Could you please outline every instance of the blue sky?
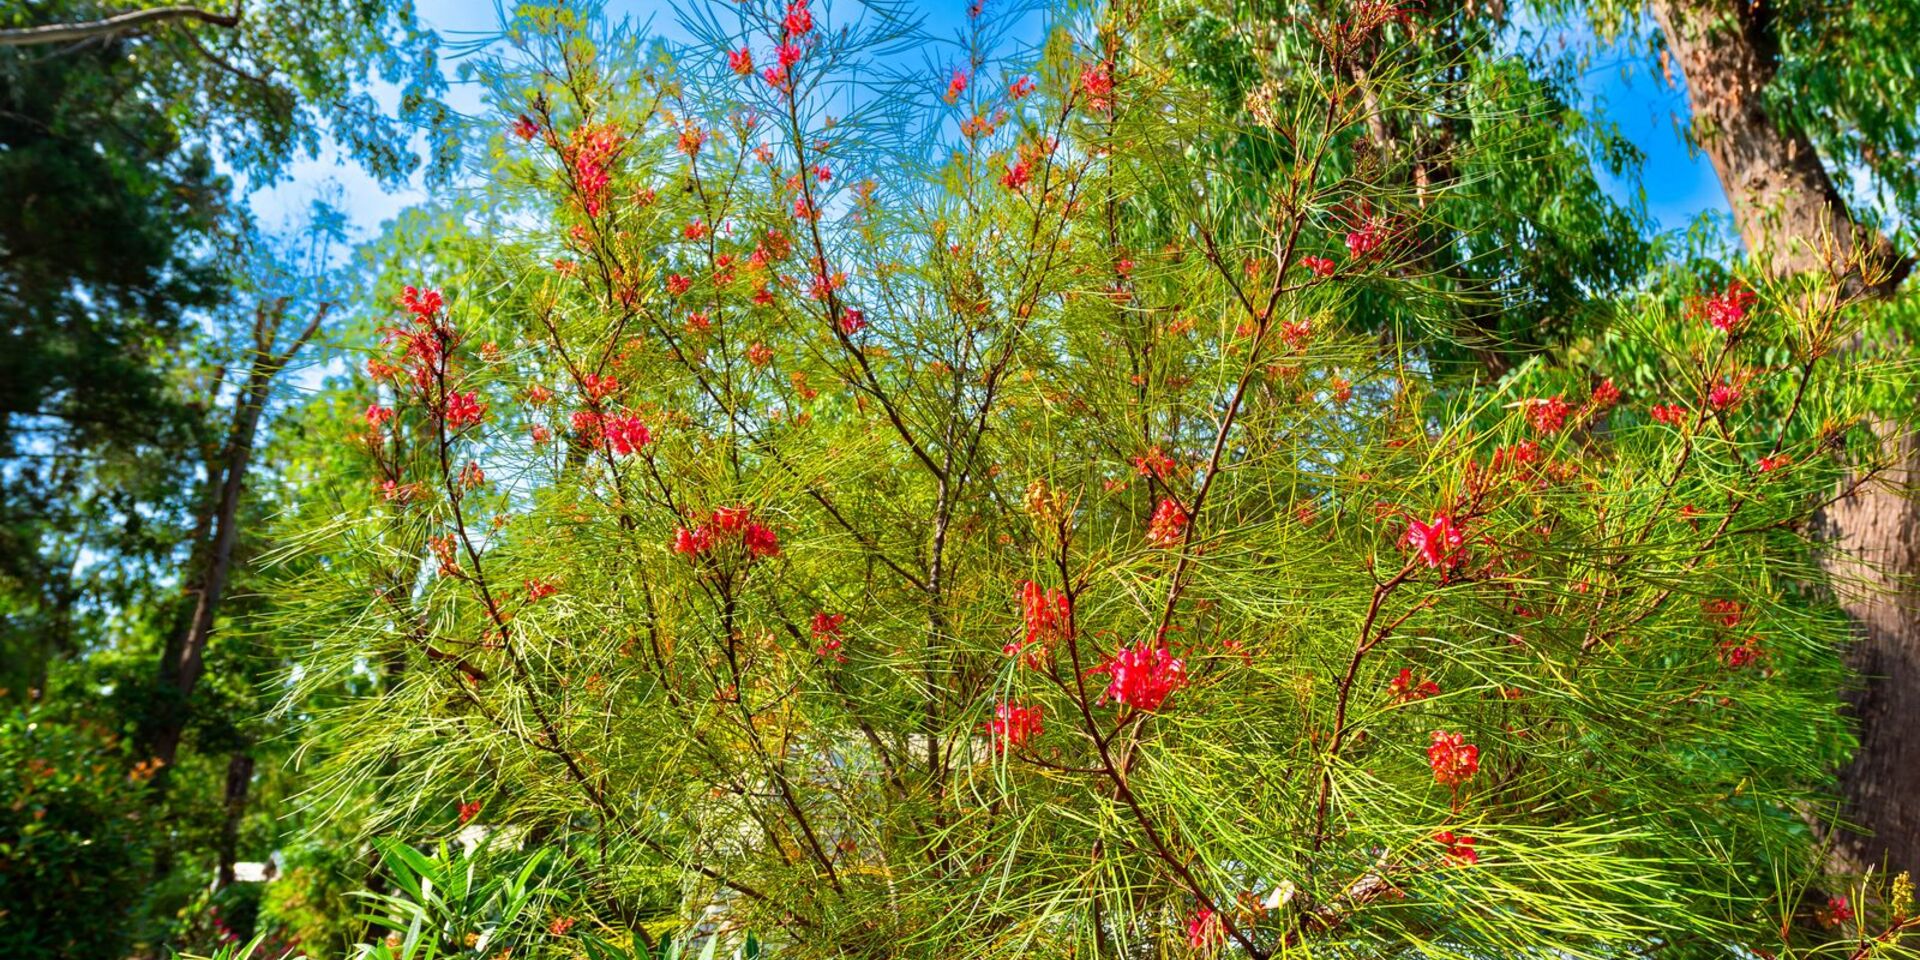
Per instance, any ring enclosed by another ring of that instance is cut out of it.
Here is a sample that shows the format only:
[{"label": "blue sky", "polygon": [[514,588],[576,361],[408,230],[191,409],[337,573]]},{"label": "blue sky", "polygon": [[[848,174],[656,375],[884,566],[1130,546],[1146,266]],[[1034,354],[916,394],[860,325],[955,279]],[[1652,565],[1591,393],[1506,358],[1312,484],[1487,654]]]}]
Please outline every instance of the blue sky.
[{"label": "blue sky", "polygon": [[[1642,202],[1653,223],[1663,232],[1684,230],[1703,212],[1726,213],[1725,197],[1709,162],[1702,156],[1691,156],[1679,133],[1679,119],[1687,115],[1684,90],[1664,83],[1641,53],[1618,48],[1597,48],[1579,82],[1590,108],[1612,123],[1647,156],[1638,184],[1601,176],[1608,189],[1623,202]],[[317,199],[332,196],[351,221],[357,239],[371,238],[379,224],[408,206],[427,199],[417,184],[398,191],[386,191],[334,151],[295,163],[288,181],[253,194],[255,208],[269,226],[290,221]],[[421,20],[454,47],[496,35],[499,13],[494,4],[468,0],[417,0]],[[609,14],[651,21],[655,31],[670,38],[684,38],[671,4],[665,0],[609,0]],[[946,0],[922,8],[932,32],[946,35],[963,24],[965,0]],[[480,110],[479,92],[456,81],[450,97],[455,108],[470,113]],[[1569,32],[1564,35],[1568,43],[1591,44],[1592,38]],[[1559,43],[1560,35],[1548,31],[1544,42]],[[457,66],[457,56],[449,58],[449,73]]]}]

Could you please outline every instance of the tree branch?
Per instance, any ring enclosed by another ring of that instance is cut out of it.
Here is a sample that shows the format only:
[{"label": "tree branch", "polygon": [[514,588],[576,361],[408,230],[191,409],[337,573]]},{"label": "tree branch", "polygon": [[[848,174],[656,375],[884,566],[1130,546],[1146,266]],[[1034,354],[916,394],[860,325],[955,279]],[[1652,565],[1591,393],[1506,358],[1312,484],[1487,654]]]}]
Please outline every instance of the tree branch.
[{"label": "tree branch", "polygon": [[0,46],[28,46],[91,40],[143,29],[149,26],[179,20],[194,20],[226,28],[236,27],[240,21],[239,14],[220,14],[190,6],[170,6],[124,13],[97,20],[0,30]]}]

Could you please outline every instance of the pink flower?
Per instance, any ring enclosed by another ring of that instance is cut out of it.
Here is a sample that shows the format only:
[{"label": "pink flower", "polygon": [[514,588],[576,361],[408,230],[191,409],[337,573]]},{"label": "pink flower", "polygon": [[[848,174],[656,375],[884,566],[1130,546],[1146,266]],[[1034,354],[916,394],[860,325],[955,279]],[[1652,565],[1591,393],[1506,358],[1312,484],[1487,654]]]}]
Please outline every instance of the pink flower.
[{"label": "pink flower", "polygon": [[1110,66],[1104,62],[1096,62],[1082,67],[1078,82],[1079,89],[1087,95],[1089,106],[1096,110],[1104,111],[1112,107],[1112,95],[1114,84]]},{"label": "pink flower", "polygon": [[1089,675],[1106,674],[1111,679],[1101,698],[1101,702],[1112,701],[1143,711],[1152,711],[1158,708],[1170,694],[1184,686],[1187,681],[1184,660],[1173,656],[1169,648],[1163,644],[1148,645],[1144,643],[1136,647],[1123,647],[1107,660],[1088,671]]},{"label": "pink flower", "polygon": [[1000,185],[1011,191],[1019,192],[1031,179],[1031,165],[1028,157],[1022,156],[1014,163],[1009,165],[999,181]]},{"label": "pink flower", "polygon": [[529,141],[539,135],[541,129],[538,123],[526,114],[520,114],[512,128],[513,133],[524,141]]},{"label": "pink flower", "polygon": [[1402,544],[1414,549],[1430,568],[1449,568],[1457,566],[1463,559],[1464,534],[1449,516],[1438,513],[1429,524],[1410,519]]},{"label": "pink flower", "polygon": [[1138,475],[1142,477],[1156,477],[1164,481],[1170,476],[1176,467],[1175,461],[1163,453],[1160,447],[1154,446],[1144,454],[1133,458],[1132,462]]},{"label": "pink flower", "polygon": [[994,718],[985,724],[996,752],[1002,752],[1011,747],[1022,745],[1043,732],[1043,709],[1041,705],[1023,706],[1003,701],[996,705]]},{"label": "pink flower", "polygon": [[367,406],[364,416],[366,422],[369,426],[378,427],[390,421],[394,415],[394,411],[390,408],[384,407],[377,404]]},{"label": "pink flower", "polygon": [[707,525],[699,525],[693,528],[681,527],[676,532],[673,548],[676,552],[689,556],[696,556],[704,554],[712,548],[714,541],[713,531]]},{"label": "pink flower", "polygon": [[1708,397],[1709,405],[1718,410],[1725,410],[1737,404],[1743,398],[1743,393],[1740,387],[1723,380],[1711,388]]},{"label": "pink flower", "polygon": [[1336,266],[1333,260],[1328,258],[1310,255],[1305,257],[1300,261],[1300,265],[1309,270],[1317,277],[1325,278],[1333,276]]},{"label": "pink flower", "polygon": [[1477,745],[1464,743],[1463,734],[1438,731],[1434,731],[1428,753],[1430,764],[1437,782],[1443,785],[1457,787],[1475,775],[1479,768]]},{"label": "pink flower", "polygon": [[952,72],[948,86],[944,96],[945,101],[950,104],[955,104],[968,85],[969,75],[964,71],[956,68]]},{"label": "pink flower", "polygon": [[1362,259],[1371,255],[1381,248],[1385,241],[1384,225],[1377,220],[1369,218],[1356,229],[1349,231],[1345,236],[1345,245],[1351,258]]},{"label": "pink flower", "polygon": [[788,70],[799,62],[803,55],[802,49],[796,44],[790,41],[784,41],[776,47],[776,56],[778,63],[778,71],[783,80]]},{"label": "pink flower", "polygon": [[1200,906],[1190,918],[1187,927],[1190,948],[1197,950],[1204,949],[1222,942],[1226,935],[1221,917],[1210,908]]},{"label": "pink flower", "polygon": [[676,297],[684,294],[691,288],[691,279],[681,274],[671,274],[666,280],[668,292]]},{"label": "pink flower", "polygon": [[1152,545],[1164,548],[1171,548],[1176,546],[1184,539],[1189,518],[1183,507],[1172,498],[1165,498],[1160,503],[1150,521],[1148,539]]},{"label": "pink flower", "polygon": [[858,332],[866,326],[867,322],[862,311],[854,308],[847,308],[842,311],[840,326],[841,332],[849,336]]},{"label": "pink flower", "polygon": [[1744,320],[1748,311],[1757,301],[1757,294],[1738,280],[1733,280],[1725,290],[1705,300],[1702,309],[1711,325],[1730,336]]},{"label": "pink flower", "polygon": [[480,423],[486,414],[486,405],[478,401],[475,392],[457,393],[450,394],[447,401],[446,420],[449,427],[456,430]]},{"label": "pink flower", "polygon": [[616,454],[622,456],[630,455],[651,442],[651,433],[639,417],[630,415],[606,417],[603,423],[603,434],[612,445]]},{"label": "pink flower", "polygon": [[729,51],[727,55],[729,68],[738,76],[744,77],[751,75],[754,71],[753,59],[750,49],[744,46],[736,51]]}]

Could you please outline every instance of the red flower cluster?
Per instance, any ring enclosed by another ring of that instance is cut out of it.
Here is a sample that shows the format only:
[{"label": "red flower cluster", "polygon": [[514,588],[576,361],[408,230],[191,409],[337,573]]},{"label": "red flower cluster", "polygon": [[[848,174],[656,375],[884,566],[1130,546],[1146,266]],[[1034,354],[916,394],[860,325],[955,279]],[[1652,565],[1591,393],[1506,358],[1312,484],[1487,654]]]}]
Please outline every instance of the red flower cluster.
[{"label": "red flower cluster", "polygon": [[766,558],[777,556],[779,552],[778,538],[772,530],[754,518],[749,505],[715,508],[707,521],[679,528],[676,532],[673,548],[676,552],[692,557],[704,556],[719,546],[737,542],[751,557]]},{"label": "red flower cluster", "polygon": [[1043,732],[1043,709],[1042,705],[1022,706],[1003,701],[996,705],[994,718],[986,723],[986,727],[996,752],[1003,752],[1010,747],[1022,745]]},{"label": "red flower cluster", "polygon": [[1711,325],[1730,336],[1744,320],[1748,311],[1757,301],[1757,294],[1738,280],[1733,280],[1725,290],[1705,300],[1701,308]]},{"label": "red flower cluster", "polygon": [[1432,838],[1446,848],[1443,855],[1450,865],[1463,866],[1478,864],[1478,854],[1474,847],[1476,840],[1469,836],[1456,834],[1451,831],[1441,831]]},{"label": "red flower cluster", "polygon": [[1430,764],[1437,782],[1444,785],[1457,787],[1475,775],[1479,770],[1478,749],[1476,745],[1465,743],[1463,735],[1456,732],[1434,731],[1428,753]]},{"label": "red flower cluster", "polygon": [[1189,518],[1183,507],[1172,498],[1166,498],[1161,501],[1150,521],[1148,536],[1149,543],[1159,547],[1168,548],[1175,547],[1184,539]]},{"label": "red flower cluster", "polygon": [[1430,568],[1450,568],[1458,566],[1464,559],[1464,533],[1447,514],[1437,514],[1430,523],[1422,523],[1416,520],[1409,520],[1408,529],[1401,543],[1415,550]]},{"label": "red flower cluster", "polygon": [[401,298],[402,305],[420,321],[430,320],[442,309],[444,302],[441,293],[435,290],[421,290],[412,286],[405,286]]},{"label": "red flower cluster", "polygon": [[1589,400],[1589,405],[1596,410],[1603,410],[1610,407],[1619,402],[1621,398],[1621,392],[1611,378],[1606,378],[1592,390]]},{"label": "red flower cluster", "polygon": [[1649,415],[1657,422],[1677,427],[1683,423],[1686,411],[1684,407],[1677,404],[1667,405],[1654,404],[1649,410]]},{"label": "red flower cluster", "polygon": [[474,392],[460,393],[456,392],[449,395],[446,406],[446,421],[449,428],[457,430],[480,423],[486,415],[486,405],[478,400]]},{"label": "red flower cluster", "polygon": [[1226,935],[1222,919],[1214,910],[1200,906],[1190,918],[1187,925],[1188,941],[1191,949],[1200,950],[1224,941]]},{"label": "red flower cluster", "polygon": [[1034,81],[1029,76],[1021,76],[1009,87],[1009,96],[1015,101],[1021,100],[1032,93],[1035,88]]},{"label": "red flower cluster", "polygon": [[1731,638],[1720,641],[1717,645],[1719,657],[1723,665],[1729,669],[1740,669],[1755,665],[1765,656],[1758,635],[1749,635],[1736,640]]},{"label": "red flower cluster", "polygon": [[1132,462],[1138,475],[1144,477],[1153,476],[1164,481],[1170,476],[1176,465],[1174,460],[1163,453],[1160,447],[1156,446],[1149,449],[1145,454],[1135,457]]},{"label": "red flower cluster", "polygon": [[1078,83],[1081,92],[1087,96],[1089,106],[1096,111],[1105,111],[1111,108],[1114,85],[1110,67],[1105,61],[1085,65],[1081,70]]},{"label": "red flower cluster", "polygon": [[1089,675],[1104,674],[1110,676],[1110,683],[1100,698],[1102,702],[1111,701],[1144,711],[1156,710],[1170,694],[1187,684],[1184,660],[1173,656],[1169,648],[1163,644],[1149,645],[1144,643],[1136,647],[1123,647],[1103,663],[1088,671]]},{"label": "red flower cluster", "polygon": [[[1068,636],[1071,623],[1071,609],[1069,597],[1061,590],[1046,590],[1034,581],[1027,581],[1021,587],[1021,603],[1026,630],[1024,639],[1011,640],[1002,648],[1005,655],[1012,656],[1027,650],[1027,664],[1037,668],[1051,644]],[[1038,649],[1027,649],[1038,644]]]},{"label": "red flower cluster", "polygon": [[828,614],[824,612],[817,612],[812,616],[811,633],[817,644],[816,654],[821,657],[844,663],[847,659],[842,650],[843,644],[842,627],[846,618],[844,614]]},{"label": "red flower cluster", "polygon": [[525,581],[525,586],[527,593],[527,602],[531,604],[553,595],[559,591],[559,587],[550,581],[537,578],[530,578]]},{"label": "red flower cluster", "polygon": [[617,455],[624,456],[630,455],[648,444],[652,439],[649,430],[639,417],[630,415],[604,417],[603,423],[603,433]]},{"label": "red flower cluster", "polygon": [[744,47],[736,51],[727,51],[729,68],[738,76],[744,77],[752,74],[754,70],[753,58],[749,48]]},{"label": "red flower cluster", "polygon": [[574,175],[575,185],[580,196],[582,207],[589,216],[597,216],[604,207],[611,179],[609,167],[623,144],[623,140],[616,128],[609,124],[599,124],[579,128],[575,130],[564,153]]},{"label": "red flower cluster", "polygon": [[460,802],[458,810],[459,822],[463,825],[468,823],[476,817],[481,810],[482,805],[480,801]]},{"label": "red flower cluster", "polygon": [[1309,255],[1300,260],[1300,265],[1309,270],[1317,277],[1324,278],[1333,276],[1336,268],[1335,262],[1329,258]]},{"label": "red flower cluster", "polygon": [[1743,398],[1743,392],[1739,385],[1723,380],[1711,387],[1708,397],[1709,405],[1718,410],[1725,410],[1737,404]]},{"label": "red flower cluster", "polygon": [[1408,667],[1403,667],[1389,683],[1389,689],[1395,702],[1411,702],[1437,695],[1441,692],[1439,685],[1430,678],[1422,678],[1416,681]]},{"label": "red flower cluster", "polygon": [[955,104],[968,85],[969,77],[966,71],[955,68],[952,72],[950,80],[943,98],[949,104]]},{"label": "red flower cluster", "polygon": [[1530,423],[1536,431],[1549,434],[1558,432],[1563,429],[1571,408],[1560,394],[1549,398],[1528,400],[1527,415]]}]

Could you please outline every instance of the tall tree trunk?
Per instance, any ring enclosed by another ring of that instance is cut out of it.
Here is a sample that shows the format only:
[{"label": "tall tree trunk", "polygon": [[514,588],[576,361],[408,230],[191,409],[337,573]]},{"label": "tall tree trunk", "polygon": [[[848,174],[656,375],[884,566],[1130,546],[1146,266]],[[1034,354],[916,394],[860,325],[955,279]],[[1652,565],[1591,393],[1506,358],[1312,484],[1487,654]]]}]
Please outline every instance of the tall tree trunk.
[{"label": "tall tree trunk", "polygon": [[1806,131],[1779,124],[1767,111],[1762,93],[1777,73],[1779,49],[1770,4],[1743,0],[1651,0],[1651,10],[1686,79],[1695,139],[1710,158],[1729,200],[1737,226],[1750,256],[1776,277],[1817,271],[1841,278],[1861,290],[1885,297],[1897,287],[1912,265],[1877,231],[1855,222]]},{"label": "tall tree trunk", "polygon": [[154,783],[163,790],[190,713],[189,701],[204,668],[204,658],[219,607],[232,572],[234,549],[238,541],[239,510],[259,424],[274,379],[316,330],[328,311],[324,305],[285,349],[276,351],[276,332],[284,314],[285,301],[260,306],[255,318],[255,353],[234,406],[223,457],[209,481],[217,477],[220,482],[208,523],[203,523],[191,555],[193,567],[183,578],[195,595],[191,615],[167,644],[158,669],[163,694],[171,700],[148,736],[150,755],[161,763]]},{"label": "tall tree trunk", "polygon": [[[1779,50],[1770,4],[1753,0],[1652,0],[1651,9],[1686,78],[1696,138],[1718,172],[1749,255],[1774,276],[1816,273],[1834,277],[1848,293],[1890,297],[1913,265],[1884,236],[1854,220],[1805,130],[1782,125],[1768,114],[1761,93],[1777,74]],[[1827,564],[1842,606],[1855,623],[1858,639],[1849,656],[1864,685],[1850,697],[1860,728],[1860,750],[1842,775],[1844,822],[1865,829],[1866,835],[1834,831],[1833,871],[1858,874],[1871,865],[1920,869],[1920,719],[1920,607],[1913,589],[1920,568],[1920,513],[1911,498],[1920,473],[1920,438],[1886,422],[1876,427],[1893,458],[1894,468],[1826,510],[1821,525],[1830,551]]]},{"label": "tall tree trunk", "polygon": [[218,858],[216,885],[223,888],[235,883],[235,864],[237,857],[239,827],[244,814],[256,761],[243,749],[231,755],[226,777],[224,813],[222,831],[217,850]]}]

